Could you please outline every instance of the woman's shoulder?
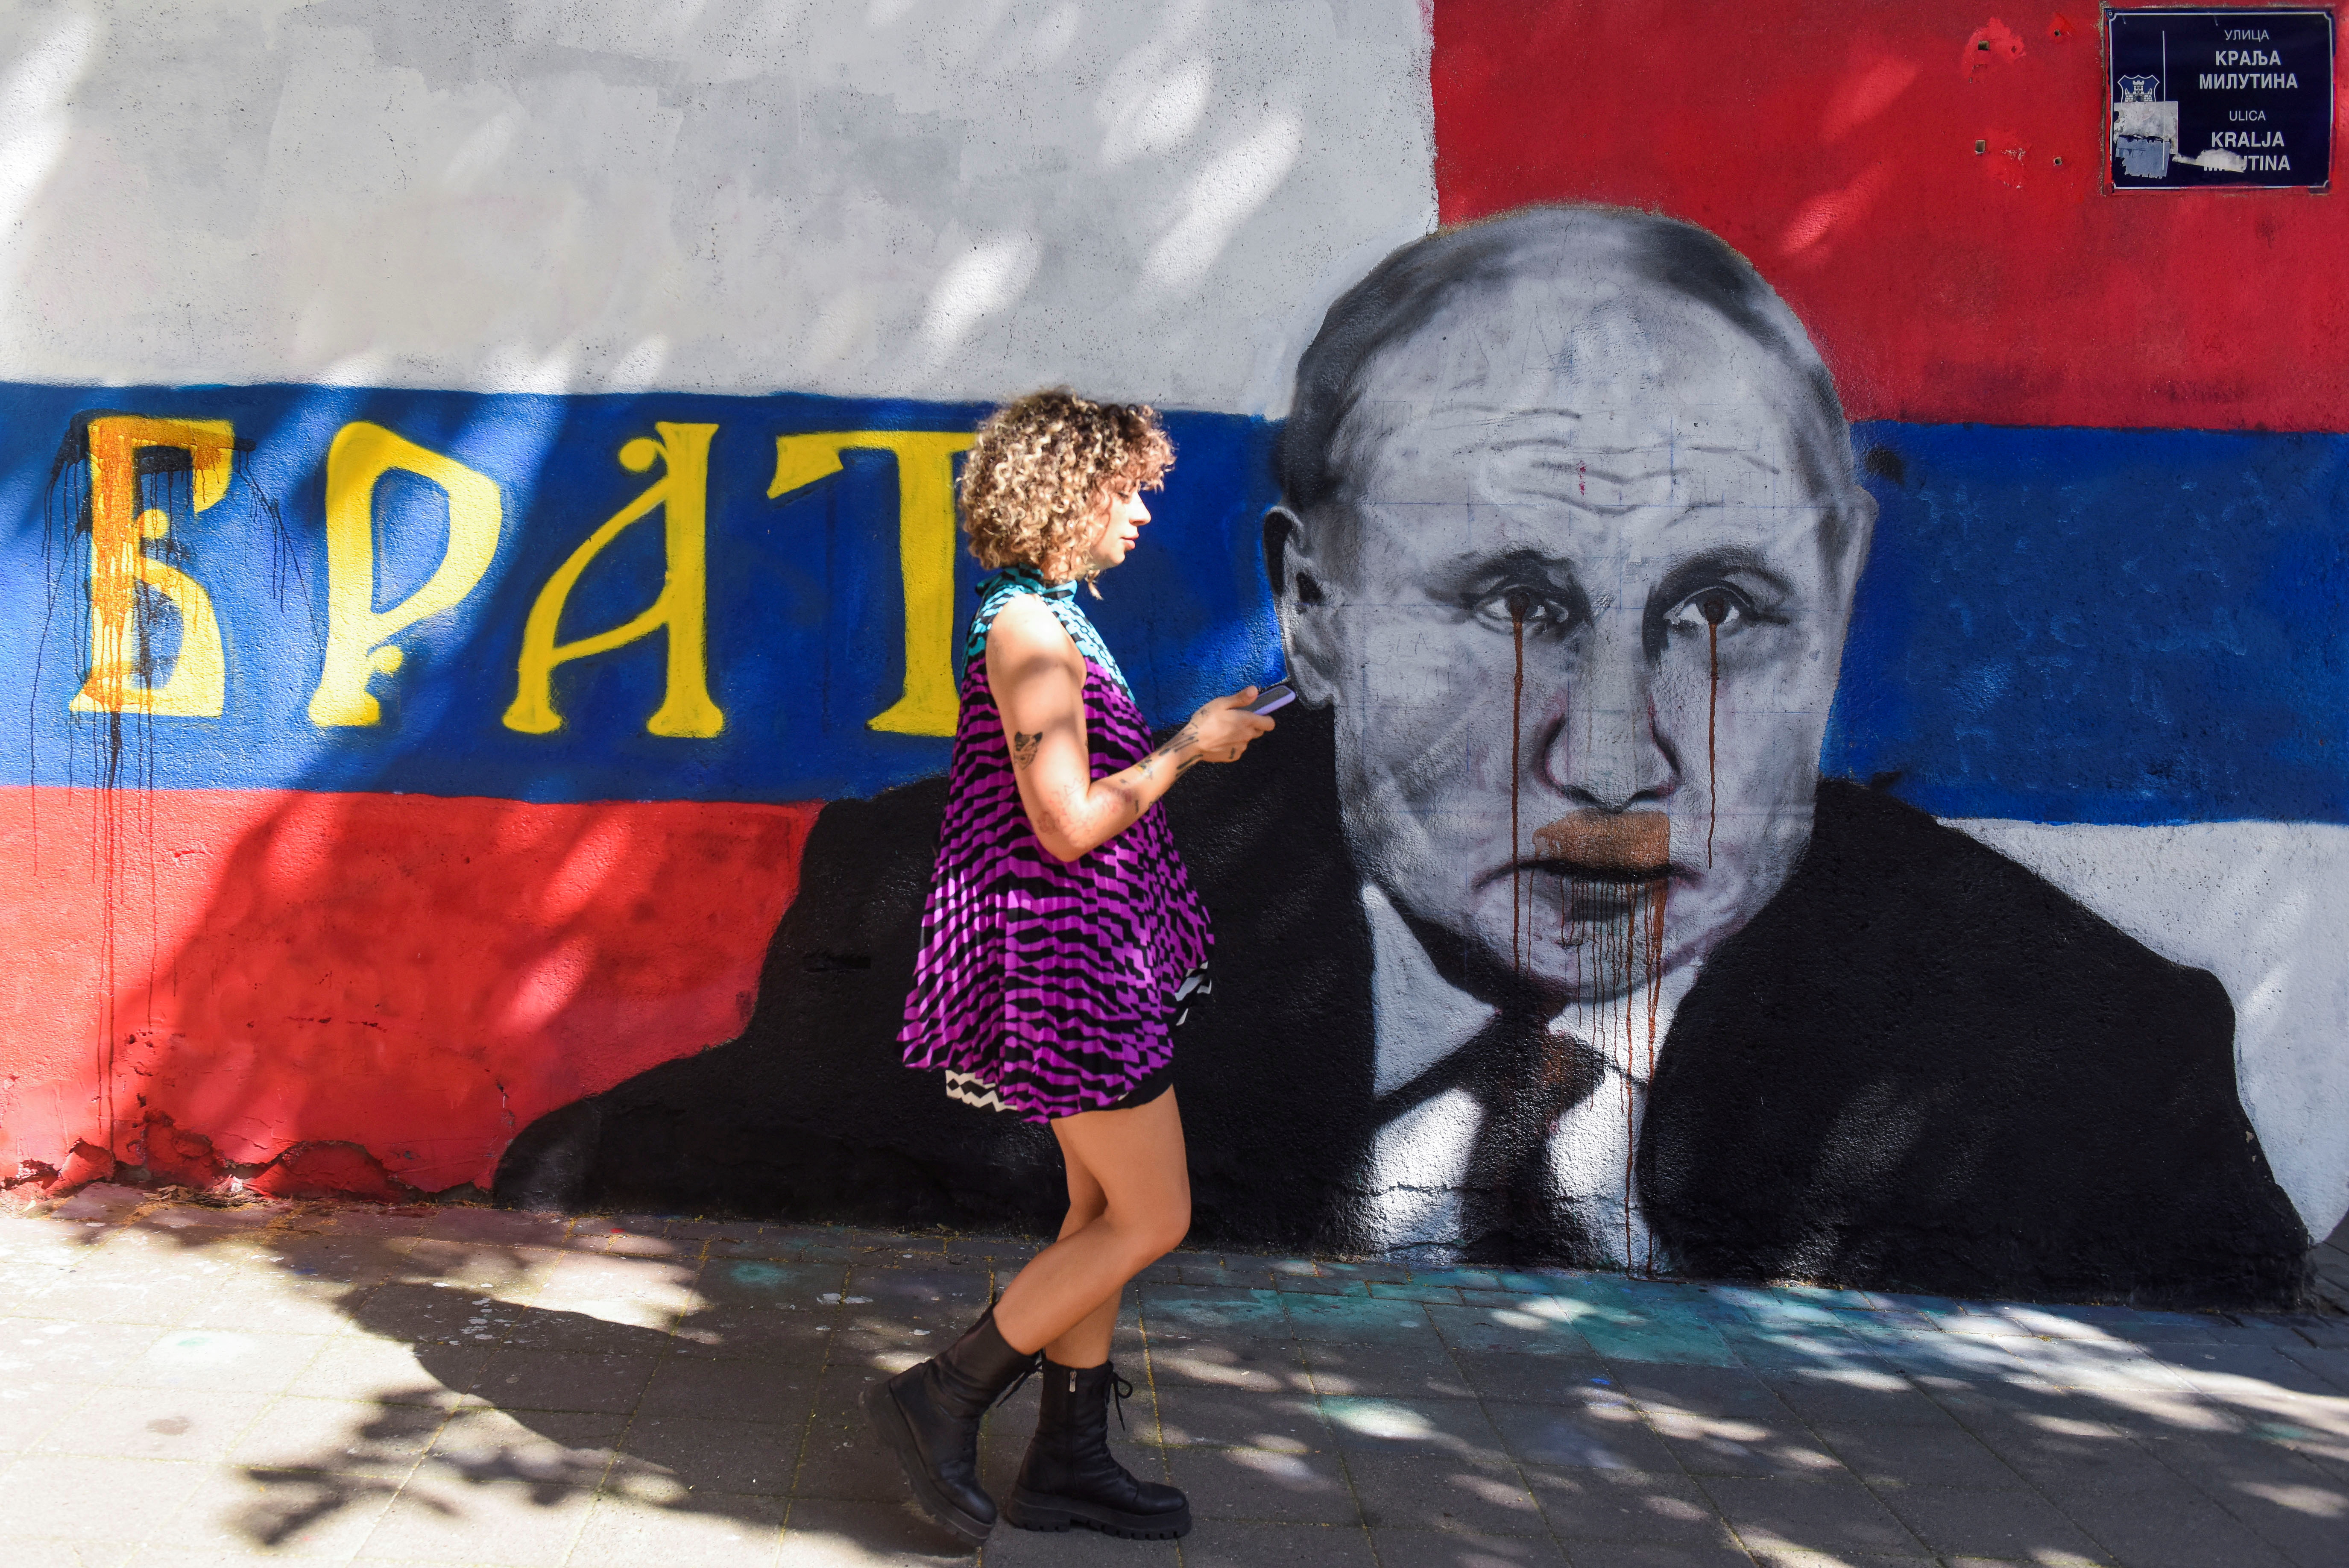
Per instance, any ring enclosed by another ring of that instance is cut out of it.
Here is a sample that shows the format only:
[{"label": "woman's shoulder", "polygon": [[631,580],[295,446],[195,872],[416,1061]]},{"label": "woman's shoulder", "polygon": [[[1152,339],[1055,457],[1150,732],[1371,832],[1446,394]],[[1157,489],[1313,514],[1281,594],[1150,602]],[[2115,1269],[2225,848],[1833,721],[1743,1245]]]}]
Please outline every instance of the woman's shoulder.
[{"label": "woman's shoulder", "polygon": [[1009,597],[997,607],[986,632],[988,649],[999,653],[1055,653],[1076,659],[1081,657],[1072,636],[1046,598],[1030,593]]}]

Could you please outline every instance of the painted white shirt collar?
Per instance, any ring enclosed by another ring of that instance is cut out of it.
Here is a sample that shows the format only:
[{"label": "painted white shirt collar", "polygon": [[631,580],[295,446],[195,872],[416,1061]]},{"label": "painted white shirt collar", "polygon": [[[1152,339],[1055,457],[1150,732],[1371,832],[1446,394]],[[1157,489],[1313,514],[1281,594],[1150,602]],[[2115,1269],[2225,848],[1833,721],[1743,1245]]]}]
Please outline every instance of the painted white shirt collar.
[{"label": "painted white shirt collar", "polygon": [[[1664,1266],[1640,1211],[1630,1175],[1649,1072],[1699,966],[1691,963],[1665,975],[1656,1002],[1651,1045],[1644,985],[1628,1008],[1619,1001],[1599,1008],[1570,1007],[1551,1022],[1549,1030],[1594,1046],[1611,1069],[1607,1085],[1562,1115],[1550,1140],[1550,1162],[1562,1198],[1619,1264],[1634,1268]],[[1364,1173],[1371,1223],[1390,1250],[1437,1260],[1455,1254],[1462,1241],[1458,1191],[1483,1111],[1467,1091],[1453,1088],[1384,1121],[1376,1133]],[[1376,1040],[1374,1087],[1381,1099],[1410,1083],[1475,1036],[1492,1020],[1493,1008],[1445,981],[1392,901],[1374,884],[1364,884],[1361,895],[1371,937]]]}]

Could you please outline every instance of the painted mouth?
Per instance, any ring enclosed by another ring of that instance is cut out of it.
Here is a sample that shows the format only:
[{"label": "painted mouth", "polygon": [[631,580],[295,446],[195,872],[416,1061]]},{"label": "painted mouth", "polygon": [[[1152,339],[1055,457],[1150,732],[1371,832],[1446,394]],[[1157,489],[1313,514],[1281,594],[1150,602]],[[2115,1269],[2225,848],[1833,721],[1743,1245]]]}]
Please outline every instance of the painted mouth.
[{"label": "painted mouth", "polygon": [[1547,873],[1592,888],[1630,888],[1668,879],[1679,870],[1671,858],[1671,818],[1661,812],[1575,812],[1533,830],[1534,853],[1488,875],[1486,880],[1528,872]]}]

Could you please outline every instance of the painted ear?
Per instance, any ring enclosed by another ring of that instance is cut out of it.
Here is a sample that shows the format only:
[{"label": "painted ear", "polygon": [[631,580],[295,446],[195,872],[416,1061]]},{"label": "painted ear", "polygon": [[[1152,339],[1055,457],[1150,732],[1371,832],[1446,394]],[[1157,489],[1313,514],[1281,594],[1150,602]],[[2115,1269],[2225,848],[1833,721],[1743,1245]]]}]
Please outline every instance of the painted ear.
[{"label": "painted ear", "polygon": [[1873,495],[1855,485],[1849,496],[1840,504],[1831,525],[1835,531],[1826,543],[1837,573],[1836,581],[1841,586],[1847,601],[1868,560],[1878,506]]},{"label": "painted ear", "polygon": [[1304,521],[1285,506],[1275,506],[1267,513],[1264,523],[1265,561],[1280,627],[1288,680],[1307,706],[1326,706],[1332,696],[1329,639],[1332,634],[1329,617],[1313,613],[1327,600]]},{"label": "painted ear", "polygon": [[1299,605],[1310,606],[1324,603],[1324,594],[1314,570],[1301,520],[1283,505],[1268,509],[1264,522],[1264,547],[1268,576],[1277,601],[1295,600]]}]

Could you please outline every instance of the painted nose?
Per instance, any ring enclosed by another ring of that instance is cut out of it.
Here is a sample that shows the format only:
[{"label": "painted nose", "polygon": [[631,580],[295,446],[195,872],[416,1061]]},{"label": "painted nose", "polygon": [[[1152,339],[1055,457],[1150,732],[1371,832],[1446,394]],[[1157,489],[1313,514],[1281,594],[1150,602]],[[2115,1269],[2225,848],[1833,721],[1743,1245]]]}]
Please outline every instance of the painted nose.
[{"label": "painted nose", "polygon": [[1648,662],[1628,649],[1610,658],[1604,649],[1563,693],[1562,711],[1539,756],[1549,784],[1578,809],[1621,811],[1668,800],[1677,782],[1678,771],[1672,753],[1659,729]]}]

